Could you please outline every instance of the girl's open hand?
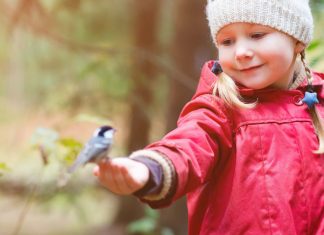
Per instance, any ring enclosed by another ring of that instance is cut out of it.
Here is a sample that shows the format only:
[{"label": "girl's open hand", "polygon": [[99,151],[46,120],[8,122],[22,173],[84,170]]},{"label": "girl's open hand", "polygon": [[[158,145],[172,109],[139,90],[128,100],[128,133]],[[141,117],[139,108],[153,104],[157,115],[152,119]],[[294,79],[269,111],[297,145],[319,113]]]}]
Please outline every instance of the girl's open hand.
[{"label": "girl's open hand", "polygon": [[98,177],[100,183],[114,193],[121,195],[129,195],[135,192],[145,186],[149,179],[149,169],[145,165],[141,163],[128,158],[115,158],[113,159],[106,159],[102,160],[94,170],[94,175]]}]

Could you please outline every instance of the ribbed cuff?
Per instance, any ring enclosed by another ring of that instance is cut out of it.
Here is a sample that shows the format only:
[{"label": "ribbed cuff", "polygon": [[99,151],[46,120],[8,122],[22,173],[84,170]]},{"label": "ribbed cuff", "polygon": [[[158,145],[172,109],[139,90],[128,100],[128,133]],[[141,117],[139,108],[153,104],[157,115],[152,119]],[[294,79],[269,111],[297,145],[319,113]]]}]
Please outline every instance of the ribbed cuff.
[{"label": "ribbed cuff", "polygon": [[140,151],[133,152],[130,156],[131,159],[133,159],[145,157],[155,161],[161,166],[163,174],[163,183],[162,188],[158,194],[149,194],[142,197],[140,198],[148,201],[158,201],[164,199],[170,195],[170,193],[174,191],[173,189],[174,189],[176,182],[175,172],[174,167],[170,160],[166,157],[165,157],[161,154],[155,151],[149,150],[138,150]]},{"label": "ribbed cuff", "polygon": [[133,194],[137,197],[141,198],[147,195],[151,195],[158,194],[161,192],[163,185],[163,174],[162,167],[159,163],[154,160],[151,159],[144,156],[140,156],[131,159],[142,163],[148,167],[149,171],[149,179],[145,186],[139,190],[134,193]]}]

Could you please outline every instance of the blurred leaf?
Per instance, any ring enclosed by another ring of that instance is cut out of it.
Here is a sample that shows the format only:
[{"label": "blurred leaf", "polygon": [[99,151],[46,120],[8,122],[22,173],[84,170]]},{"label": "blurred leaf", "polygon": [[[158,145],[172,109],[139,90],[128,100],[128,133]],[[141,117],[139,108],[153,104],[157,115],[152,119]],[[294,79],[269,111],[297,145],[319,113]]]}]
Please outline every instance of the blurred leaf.
[{"label": "blurred leaf", "polygon": [[89,76],[90,73],[95,72],[100,68],[101,65],[102,67],[102,62],[97,60],[92,62],[91,62],[81,70],[79,76],[77,76],[81,79],[85,79],[88,75]]},{"label": "blurred leaf", "polygon": [[76,148],[81,148],[82,146],[82,144],[78,141],[72,138],[63,138],[59,140],[58,139],[58,143],[64,146],[65,147],[73,149]]},{"label": "blurred leaf", "polygon": [[0,163],[0,176],[2,176],[4,172],[9,172],[11,170],[5,163],[1,162]]},{"label": "blurred leaf", "polygon": [[309,58],[309,64],[311,68],[317,67],[317,69],[322,70],[320,67],[324,62],[324,41],[320,40],[314,40],[310,45],[307,50],[307,55]]},{"label": "blurred leaf", "polygon": [[49,156],[51,155],[55,155],[57,147],[57,141],[59,138],[59,134],[55,131],[51,129],[47,128],[43,128],[41,127],[36,129],[36,130],[33,134],[31,140],[31,147],[39,152],[44,165],[47,165],[49,160]]},{"label": "blurred leaf", "polygon": [[319,56],[318,56],[311,58],[309,63],[311,68],[312,67],[313,67],[320,62],[323,58],[323,56],[321,55]]},{"label": "blurred leaf", "polygon": [[151,209],[150,207],[146,206],[145,209],[145,213],[147,217],[157,220],[159,217],[159,212],[158,214],[157,210]]},{"label": "blurred leaf", "polygon": [[5,163],[1,162],[0,163],[0,170],[3,171],[10,171],[10,169]]},{"label": "blurred leaf", "polygon": [[60,138],[58,133],[52,129],[44,128],[38,128],[35,132],[32,137],[31,142],[32,147],[38,150],[41,148],[44,152],[43,152],[46,156],[51,155],[55,156],[58,160],[63,160],[65,164],[71,164],[75,159],[81,150],[83,146],[81,142],[73,138]]},{"label": "blurred leaf", "polygon": [[63,160],[68,164],[71,164],[75,159],[81,150],[83,145],[82,143],[72,138],[63,138],[59,140],[58,139],[58,144],[63,148],[61,152]]},{"label": "blurred leaf", "polygon": [[47,152],[51,152],[55,149],[56,145],[56,142],[59,138],[59,134],[55,131],[51,129],[47,128],[45,128],[39,127],[41,128],[37,128],[35,132],[33,134],[31,140],[31,144],[33,148],[37,148],[37,150],[40,146]]},{"label": "blurred leaf", "polygon": [[321,41],[319,40],[315,40],[311,42],[307,49],[307,51],[312,51],[316,49],[321,45]]},{"label": "blurred leaf", "polygon": [[155,232],[157,229],[159,214],[156,210],[151,209],[150,207],[146,206],[145,209],[145,217],[141,219],[137,220],[130,224],[129,225],[127,229],[131,234],[133,233],[148,234],[146,235],[154,234],[154,230]]},{"label": "blurred leaf", "polygon": [[161,232],[161,235],[175,235],[173,231],[169,228],[163,228]]},{"label": "blurred leaf", "polygon": [[155,230],[156,226],[157,225],[155,220],[151,218],[145,218],[138,220],[128,225],[127,229],[129,233],[133,234],[134,233],[148,234],[152,234]]}]

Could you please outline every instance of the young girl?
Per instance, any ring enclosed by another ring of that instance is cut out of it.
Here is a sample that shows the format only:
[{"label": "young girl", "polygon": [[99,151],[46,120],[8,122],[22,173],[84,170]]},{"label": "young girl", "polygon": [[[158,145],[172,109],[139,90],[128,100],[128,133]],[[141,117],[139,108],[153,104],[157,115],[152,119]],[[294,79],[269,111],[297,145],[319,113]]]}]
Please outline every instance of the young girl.
[{"label": "young girl", "polygon": [[155,209],[167,206],[180,197],[187,195],[189,223],[189,234],[194,235],[202,234],[225,235],[249,234],[253,235],[276,234],[309,234],[324,235],[324,136],[321,118],[324,114],[323,103],[324,92],[323,85],[323,74],[310,71],[305,62],[304,50],[312,39],[313,23],[308,0],[208,0],[206,11],[212,37],[219,52],[219,61],[208,62],[203,68],[201,77],[196,93],[192,99],[184,108],[179,119],[177,128],[168,134],[161,140],[131,154],[129,158],[116,158],[101,162],[94,172],[102,184],[113,192],[122,195],[134,194]]}]

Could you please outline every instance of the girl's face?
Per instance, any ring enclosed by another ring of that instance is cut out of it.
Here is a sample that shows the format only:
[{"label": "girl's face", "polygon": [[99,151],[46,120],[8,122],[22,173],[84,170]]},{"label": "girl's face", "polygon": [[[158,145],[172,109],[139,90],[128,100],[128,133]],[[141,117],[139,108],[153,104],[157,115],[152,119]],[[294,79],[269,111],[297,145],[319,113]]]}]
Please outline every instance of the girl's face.
[{"label": "girl's face", "polygon": [[237,82],[247,87],[255,89],[261,89],[266,87],[287,88],[292,81],[295,63],[296,55],[302,51],[305,47],[304,45],[288,35],[272,28],[258,24],[242,23],[233,23],[222,28],[216,36],[219,52],[219,61],[224,72]]}]

